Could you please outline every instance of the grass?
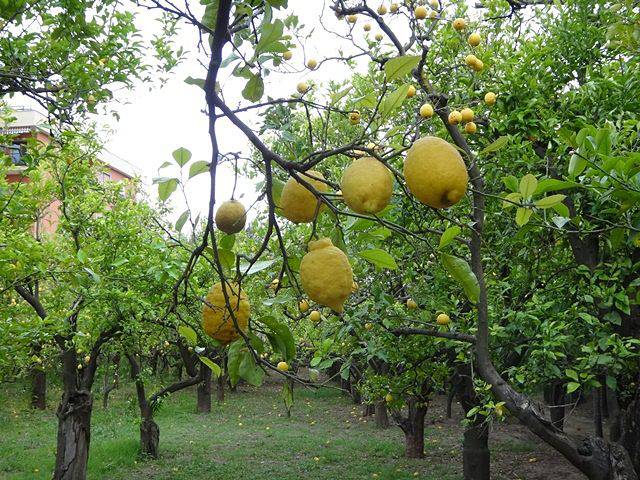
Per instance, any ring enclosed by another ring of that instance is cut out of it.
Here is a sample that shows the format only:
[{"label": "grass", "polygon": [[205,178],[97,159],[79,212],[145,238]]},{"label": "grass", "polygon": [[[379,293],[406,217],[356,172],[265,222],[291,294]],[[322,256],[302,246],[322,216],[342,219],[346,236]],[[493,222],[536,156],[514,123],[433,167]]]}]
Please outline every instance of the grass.
[{"label": "grass", "polygon": [[[454,480],[461,478],[460,429],[456,423],[428,425],[426,432],[426,458],[422,460],[403,459],[403,435],[399,428],[377,430],[372,421],[360,418],[360,409],[335,390],[296,390],[296,401],[291,418],[286,418],[277,385],[267,385],[260,388],[244,387],[228,395],[225,404],[214,404],[209,415],[195,413],[195,390],[187,390],[168,397],[155,418],[160,426],[160,459],[142,460],[138,455],[138,418],[133,391],[128,384],[112,393],[111,407],[104,411],[96,398],[93,417],[89,471],[89,479],[156,479],[195,480],[208,478],[241,480],[248,479],[291,480],[303,478],[352,480],[369,478]],[[54,460],[56,432],[55,407],[42,412],[30,410],[26,402],[28,394],[15,385],[0,391],[0,479],[50,479]],[[60,397],[58,392],[51,392],[48,399],[51,404]],[[504,443],[495,445],[502,452],[510,447]],[[521,442],[517,449],[527,450]]]}]

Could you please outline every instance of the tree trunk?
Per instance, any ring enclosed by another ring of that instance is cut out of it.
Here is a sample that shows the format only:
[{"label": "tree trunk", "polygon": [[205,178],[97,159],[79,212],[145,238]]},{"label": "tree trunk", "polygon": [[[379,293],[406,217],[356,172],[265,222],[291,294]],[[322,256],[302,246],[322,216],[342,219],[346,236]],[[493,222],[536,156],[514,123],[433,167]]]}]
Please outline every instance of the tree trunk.
[{"label": "tree trunk", "polygon": [[46,371],[40,366],[35,366],[31,372],[32,385],[31,392],[31,406],[36,409],[45,410],[46,408]]},{"label": "tree trunk", "polygon": [[488,446],[489,434],[488,426],[478,421],[467,426],[464,433],[463,446],[463,468],[464,480],[490,480],[490,454]]},{"label": "tree trunk", "polygon": [[451,387],[448,393],[447,398],[446,411],[446,415],[447,419],[451,419],[452,417],[452,406],[456,391],[455,385],[451,385]]},{"label": "tree trunk", "polygon": [[611,440],[619,442],[629,453],[631,460],[636,472],[640,472],[640,383],[638,383],[636,389],[635,395],[632,401],[626,409],[620,411],[620,412],[611,428]]},{"label": "tree trunk", "polygon": [[140,425],[140,435],[141,455],[150,457],[154,459],[158,459],[159,439],[160,432],[158,424],[151,417],[143,419]]},{"label": "tree trunk", "polygon": [[58,421],[57,448],[54,480],[84,480],[86,476],[90,439],[90,424],[92,409],[92,396],[90,392],[85,390],[79,390],[64,394],[57,411]]},{"label": "tree trunk", "polygon": [[427,408],[425,404],[420,402],[414,398],[408,399],[408,416],[400,422],[400,426],[405,435],[405,456],[408,458],[420,458],[424,457],[424,420],[427,412]]},{"label": "tree trunk", "polygon": [[564,385],[559,382],[553,382],[544,388],[544,398],[549,409],[550,419],[554,426],[563,431],[565,412],[565,402]]},{"label": "tree trunk", "polygon": [[197,390],[197,409],[198,413],[209,413],[211,410],[211,402],[212,380],[212,374],[210,369],[206,365],[202,364],[200,368],[203,369],[202,376],[203,377],[202,382],[198,385]]},{"label": "tree trunk", "polygon": [[603,430],[602,415],[600,394],[601,390],[600,388],[595,388],[592,393],[593,397],[593,412],[594,432],[596,436],[602,438],[603,436]]},{"label": "tree trunk", "polygon": [[390,424],[385,400],[380,400],[375,403],[375,422],[377,427],[384,429],[389,428]]},{"label": "tree trunk", "polygon": [[223,403],[225,399],[225,391],[226,375],[222,374],[217,379],[216,399],[218,403]]},{"label": "tree trunk", "polygon": [[362,417],[365,417],[370,416],[375,414],[375,404],[365,403],[362,407]]}]

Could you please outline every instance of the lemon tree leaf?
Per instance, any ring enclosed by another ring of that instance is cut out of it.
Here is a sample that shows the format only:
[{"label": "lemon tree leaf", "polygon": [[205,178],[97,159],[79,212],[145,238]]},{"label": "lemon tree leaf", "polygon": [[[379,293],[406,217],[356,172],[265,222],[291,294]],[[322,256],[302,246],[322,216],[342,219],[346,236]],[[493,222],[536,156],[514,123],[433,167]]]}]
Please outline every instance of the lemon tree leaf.
[{"label": "lemon tree leaf", "polygon": [[536,190],[538,182],[535,176],[531,174],[527,174],[521,178],[519,185],[519,191],[522,195],[525,200],[529,200]]},{"label": "lemon tree leaf", "polygon": [[181,325],[177,328],[178,332],[189,344],[196,345],[198,338],[196,332],[190,327],[186,325]]},{"label": "lemon tree leaf", "polygon": [[218,248],[218,256],[223,267],[230,269],[234,267],[235,263],[235,254],[233,251],[221,248]]},{"label": "lemon tree leaf", "polygon": [[192,178],[197,175],[208,171],[209,169],[209,162],[202,160],[200,160],[195,162],[190,166],[189,171],[189,178]]},{"label": "lemon tree leaf", "polygon": [[281,353],[286,361],[295,358],[296,351],[295,342],[292,333],[286,325],[277,321],[273,316],[260,317],[259,322],[264,324],[270,331],[267,335],[270,342],[273,348]]},{"label": "lemon tree leaf", "polygon": [[184,226],[189,217],[189,210],[185,210],[180,216],[176,222],[175,227],[176,231],[180,232]]},{"label": "lemon tree leaf", "polygon": [[406,98],[409,90],[410,86],[409,84],[404,84],[395,90],[385,97],[381,103],[380,108],[380,112],[382,116],[386,116],[394,110],[400,107]]},{"label": "lemon tree leaf", "polygon": [[516,214],[515,220],[517,225],[521,227],[528,223],[533,212],[531,209],[521,207],[517,209]]},{"label": "lemon tree leaf", "polygon": [[172,155],[176,163],[181,167],[185,165],[191,158],[192,154],[189,150],[183,147],[181,147],[172,152]]},{"label": "lemon tree leaf", "polygon": [[244,349],[241,354],[240,363],[238,369],[239,376],[252,385],[257,386],[261,386],[265,373],[256,363],[252,352],[247,349]]},{"label": "lemon tree leaf", "polygon": [[178,180],[174,178],[170,178],[165,180],[158,183],[158,194],[159,198],[162,202],[166,201],[177,188]]},{"label": "lemon tree leaf", "polygon": [[243,339],[238,339],[230,345],[228,353],[227,362],[227,370],[231,384],[232,385],[236,385],[240,377],[239,369],[242,358],[242,351],[243,347],[245,347]]},{"label": "lemon tree leaf", "polygon": [[399,57],[393,58],[387,61],[384,66],[385,73],[387,81],[391,81],[405,76],[413,70],[418,64],[420,60],[420,56],[414,55],[405,55]]},{"label": "lemon tree leaf", "polygon": [[522,199],[522,195],[518,192],[512,192],[505,196],[503,201],[502,204],[503,209],[506,209],[511,208],[515,206],[514,203],[519,203]]},{"label": "lemon tree leaf", "polygon": [[294,402],[293,397],[293,390],[290,384],[291,383],[285,382],[283,385],[283,389],[282,394],[284,403],[287,410],[290,410],[293,405]]},{"label": "lemon tree leaf", "polygon": [[451,276],[462,286],[465,293],[469,300],[474,303],[478,301],[480,290],[479,283],[477,278],[471,269],[470,265],[465,260],[455,256],[443,253],[440,254],[442,263]]},{"label": "lemon tree leaf", "polygon": [[216,378],[220,376],[221,372],[221,370],[220,366],[208,358],[203,356],[199,356],[200,361],[208,367]]},{"label": "lemon tree leaf", "polygon": [[388,253],[381,249],[368,249],[370,250],[365,250],[358,253],[359,256],[375,266],[382,268],[397,269],[397,264],[394,258]]},{"label": "lemon tree leaf", "polygon": [[244,262],[240,264],[240,269],[244,276],[253,274],[268,268],[272,265],[278,260],[272,259],[270,260],[263,260],[257,261],[250,266],[249,263]]},{"label": "lemon tree leaf", "polygon": [[440,250],[449,244],[460,234],[461,230],[460,226],[455,225],[448,228],[444,231],[440,239],[439,245]]},{"label": "lemon tree leaf", "polygon": [[242,96],[246,99],[250,101],[258,101],[263,96],[264,92],[264,83],[262,77],[259,75],[252,75],[249,79],[245,87],[242,91]]},{"label": "lemon tree leaf", "polygon": [[551,195],[535,201],[535,205],[539,208],[545,209],[554,207],[559,204],[565,199],[565,195],[561,194],[554,194],[556,195]]},{"label": "lemon tree leaf", "polygon": [[507,144],[509,140],[507,136],[501,136],[489,145],[482,150],[481,149],[480,154],[481,154],[491,153],[497,151],[502,148]]}]

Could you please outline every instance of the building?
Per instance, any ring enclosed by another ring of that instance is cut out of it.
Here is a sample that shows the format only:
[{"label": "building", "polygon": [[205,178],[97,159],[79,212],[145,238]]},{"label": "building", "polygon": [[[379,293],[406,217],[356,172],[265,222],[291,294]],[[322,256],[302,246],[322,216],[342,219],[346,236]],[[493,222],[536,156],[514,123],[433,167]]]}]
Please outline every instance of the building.
[{"label": "building", "polygon": [[[26,140],[34,138],[38,141],[48,145],[52,138],[51,130],[47,123],[47,117],[35,110],[27,108],[16,108],[13,113],[15,120],[0,130],[2,135],[12,135],[12,144],[3,147],[11,156],[13,164],[6,177],[9,183],[26,182],[30,181],[23,173],[26,168],[25,163],[22,159],[26,152]],[[107,150],[103,150],[100,155],[100,160],[105,167],[100,174],[99,181],[124,181],[139,177],[141,172],[130,163]],[[54,199],[38,217],[34,225],[34,234],[39,237],[42,233],[52,233],[57,229],[60,213],[58,200]]]}]

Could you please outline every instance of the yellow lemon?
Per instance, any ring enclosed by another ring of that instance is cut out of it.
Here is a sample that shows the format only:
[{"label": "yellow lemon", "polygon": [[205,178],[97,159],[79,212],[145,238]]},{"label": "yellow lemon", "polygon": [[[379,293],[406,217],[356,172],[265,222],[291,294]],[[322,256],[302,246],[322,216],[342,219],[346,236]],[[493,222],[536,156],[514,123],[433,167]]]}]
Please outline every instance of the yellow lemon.
[{"label": "yellow lemon", "polygon": [[407,308],[412,309],[416,309],[418,306],[416,302],[413,299],[409,298],[408,300],[407,298],[406,304]]},{"label": "yellow lemon", "polygon": [[421,117],[425,118],[429,118],[433,116],[434,110],[431,104],[426,103],[421,106],[421,107],[419,112]]},{"label": "yellow lemon", "polygon": [[315,310],[309,314],[309,318],[312,322],[317,323],[321,320],[321,314],[319,311]]},{"label": "yellow lemon", "polygon": [[343,305],[350,294],[353,281],[353,273],[347,257],[340,249],[334,246],[329,238],[324,238],[309,242],[309,252],[303,257],[300,267],[300,273],[302,286],[308,297],[321,305],[327,306],[339,314],[343,311]]},{"label": "yellow lemon", "polygon": [[363,25],[364,32],[365,31],[370,31],[372,27],[370,23],[367,23]]},{"label": "yellow lemon", "polygon": [[466,27],[466,21],[462,18],[456,18],[452,23],[453,28],[458,31],[463,31]]},{"label": "yellow lemon", "polygon": [[393,181],[391,173],[384,164],[372,157],[362,157],[353,161],[344,172],[341,182],[341,188],[344,200],[352,211],[362,214],[374,214],[379,212],[387,206],[391,198],[393,187]]},{"label": "yellow lemon", "polygon": [[472,54],[470,54],[465,57],[465,61],[466,65],[473,68],[473,67],[476,63],[478,60],[476,56]]},{"label": "yellow lemon", "polygon": [[357,125],[360,121],[360,113],[357,111],[352,111],[354,112],[350,112],[348,116],[349,117],[349,121],[351,125]]},{"label": "yellow lemon", "polygon": [[318,63],[318,61],[312,58],[307,61],[307,68],[309,68],[311,70],[315,70],[317,67]]},{"label": "yellow lemon", "polygon": [[283,52],[283,56],[284,60],[288,61],[289,60],[292,58],[292,52],[290,50]]},{"label": "yellow lemon", "polygon": [[371,323],[365,323],[365,325],[364,326],[366,330],[371,330],[373,328],[373,324]]},{"label": "yellow lemon", "polygon": [[357,15],[348,15],[347,17],[347,21],[352,24],[357,22]]},{"label": "yellow lemon", "polygon": [[383,35],[381,33],[377,33],[375,36],[375,40],[379,42],[380,41],[383,39]]},{"label": "yellow lemon", "polygon": [[465,126],[464,128],[466,133],[471,134],[472,134],[476,133],[477,129],[477,125],[473,122],[468,122]]},{"label": "yellow lemon", "polygon": [[497,97],[497,95],[493,92],[487,92],[484,97],[484,100],[487,105],[492,106],[496,103]]},{"label": "yellow lemon", "polygon": [[439,8],[439,1],[437,0],[429,0],[429,4],[432,8],[437,9]]},{"label": "yellow lemon", "polygon": [[452,111],[451,111],[448,117],[448,121],[450,125],[455,125],[459,124],[462,120],[462,115],[460,111],[454,110]]},{"label": "yellow lemon", "polygon": [[403,171],[407,185],[412,194],[421,202],[435,208],[447,208],[458,202],[464,196],[468,181],[468,176],[465,164],[457,149],[441,138],[430,136],[426,136],[416,141],[407,153]]},{"label": "yellow lemon", "polygon": [[385,15],[387,12],[387,7],[383,4],[382,4],[378,7],[377,11],[379,15]]},{"label": "yellow lemon", "polygon": [[393,401],[393,397],[392,394],[388,393],[385,397],[385,401],[388,403],[391,403]]},{"label": "yellow lemon", "polygon": [[309,307],[309,304],[307,300],[305,299],[304,299],[299,302],[299,308],[300,312],[304,313],[308,311]]},{"label": "yellow lemon", "polygon": [[203,309],[202,326],[206,334],[215,339],[225,346],[241,336],[235,326],[231,313],[234,315],[239,328],[243,331],[247,330],[250,311],[250,305],[246,293],[240,289],[237,284],[227,282],[226,287],[226,291],[229,301],[229,308],[226,304],[221,282],[216,282],[206,297],[206,303]]},{"label": "yellow lemon", "polygon": [[407,98],[412,98],[416,93],[416,88],[412,85],[410,85],[407,94]]},{"label": "yellow lemon", "polygon": [[[320,200],[309,190],[295,179],[292,176],[286,183],[282,191],[280,202],[280,206],[283,214],[286,218],[295,223],[299,223],[312,222],[315,218],[317,212],[321,204]],[[310,170],[304,174],[300,174],[301,178],[319,192],[325,192],[329,189],[325,183],[315,178],[325,178],[318,172]]]},{"label": "yellow lemon", "polygon": [[436,323],[439,325],[448,325],[450,322],[450,317],[446,314],[442,313],[438,315],[436,319]]},{"label": "yellow lemon", "polygon": [[397,13],[399,9],[399,5],[396,3],[392,3],[390,6],[390,12],[393,13]]},{"label": "yellow lemon", "polygon": [[476,60],[472,66],[473,70],[479,72],[483,70],[484,66],[483,62],[479,59],[476,59]]},{"label": "yellow lemon", "polygon": [[473,120],[474,118],[474,113],[472,109],[468,108],[465,108],[461,110],[461,120],[464,122],[469,122]]},{"label": "yellow lemon", "polygon": [[305,82],[299,82],[296,88],[299,94],[305,94],[309,89],[309,87],[307,83]]},{"label": "yellow lemon", "polygon": [[427,9],[423,6],[417,6],[414,11],[414,15],[416,19],[425,19],[427,16]]},{"label": "yellow lemon", "polygon": [[281,361],[277,364],[277,368],[280,372],[281,371],[285,372],[289,370],[289,367],[287,363],[283,361]]},{"label": "yellow lemon", "polygon": [[215,222],[218,229],[228,234],[234,234],[239,232],[244,228],[246,221],[246,211],[243,205],[238,200],[230,200],[221,204],[216,213]]},{"label": "yellow lemon", "polygon": [[479,45],[481,41],[481,39],[480,35],[476,32],[475,32],[468,36],[467,42],[470,46],[475,47]]}]

